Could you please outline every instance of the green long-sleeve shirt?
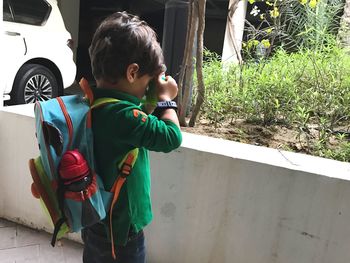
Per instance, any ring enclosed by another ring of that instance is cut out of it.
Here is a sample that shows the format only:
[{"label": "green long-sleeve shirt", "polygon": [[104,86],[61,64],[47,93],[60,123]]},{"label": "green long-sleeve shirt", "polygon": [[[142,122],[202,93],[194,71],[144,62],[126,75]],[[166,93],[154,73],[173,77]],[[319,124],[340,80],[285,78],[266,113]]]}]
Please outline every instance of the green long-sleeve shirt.
[{"label": "green long-sleeve shirt", "polygon": [[118,170],[117,166],[129,151],[135,148],[139,148],[139,155],[131,173],[122,188],[117,202],[113,211],[113,233],[115,244],[126,244],[128,233],[130,228],[136,232],[141,230],[153,219],[150,194],[150,163],[148,150],[162,152],[168,152],[179,147],[182,140],[181,131],[173,122],[166,120],[160,120],[155,116],[145,114],[142,110],[140,100],[133,96],[111,89],[95,88],[93,91],[95,99],[106,97],[111,98],[118,98],[120,102],[107,105],[93,110],[92,117],[92,125],[94,137],[94,148],[96,159],[96,170],[102,179],[106,190],[110,190],[115,181]]}]

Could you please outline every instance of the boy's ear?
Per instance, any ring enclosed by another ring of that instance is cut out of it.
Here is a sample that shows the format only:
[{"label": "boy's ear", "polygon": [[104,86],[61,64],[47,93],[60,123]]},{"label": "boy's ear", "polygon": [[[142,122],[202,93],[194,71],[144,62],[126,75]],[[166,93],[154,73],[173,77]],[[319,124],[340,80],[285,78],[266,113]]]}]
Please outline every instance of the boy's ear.
[{"label": "boy's ear", "polygon": [[129,82],[132,83],[134,82],[138,75],[139,68],[138,64],[134,63],[130,64],[127,68],[126,73],[126,77]]}]

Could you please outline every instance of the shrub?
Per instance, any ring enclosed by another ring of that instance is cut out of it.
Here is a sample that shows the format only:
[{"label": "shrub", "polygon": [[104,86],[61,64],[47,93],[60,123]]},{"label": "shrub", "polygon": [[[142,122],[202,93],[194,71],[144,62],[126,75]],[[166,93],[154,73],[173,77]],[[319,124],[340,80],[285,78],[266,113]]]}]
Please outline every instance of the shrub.
[{"label": "shrub", "polygon": [[[322,50],[313,51],[308,49],[289,54],[282,49],[277,50],[276,54],[269,59],[255,60],[249,61],[242,65],[230,65],[223,68],[219,57],[215,54],[206,51],[207,59],[203,68],[206,88],[206,100],[203,106],[202,115],[213,122],[216,128],[222,121],[229,121],[233,119],[242,119],[266,125],[281,124],[294,127],[302,133],[308,134],[307,138],[316,137],[316,144],[309,146],[308,152],[337,159],[349,158],[349,145],[341,139],[341,153],[332,150],[329,143],[338,126],[344,125],[349,127],[350,119],[350,56],[343,50],[334,45],[330,45]],[[309,132],[311,127],[318,131],[316,135]]]}]

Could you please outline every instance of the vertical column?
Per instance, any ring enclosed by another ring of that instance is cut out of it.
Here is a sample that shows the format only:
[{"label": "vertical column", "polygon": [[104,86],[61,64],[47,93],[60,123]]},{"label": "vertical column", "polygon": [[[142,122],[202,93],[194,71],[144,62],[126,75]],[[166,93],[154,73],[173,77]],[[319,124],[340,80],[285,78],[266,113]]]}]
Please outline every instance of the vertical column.
[{"label": "vertical column", "polygon": [[164,25],[163,34],[162,47],[167,68],[167,73],[173,76],[177,81],[179,75],[180,69],[182,62],[184,52],[186,37],[188,14],[188,0],[170,0],[166,2],[165,7]]},{"label": "vertical column", "polygon": [[[0,74],[0,111],[3,106],[4,99],[3,101],[4,91],[5,87],[3,86],[5,85],[4,76],[3,74]],[[4,36],[3,31],[4,33],[3,26],[3,22],[2,24],[3,18],[3,4],[0,4],[0,43],[4,43],[3,40]],[[3,52],[5,52],[3,48],[2,50],[1,48],[0,53],[1,58],[3,58]],[[1,66],[0,69],[2,73],[4,73],[3,66]]]},{"label": "vertical column", "polygon": [[230,62],[239,63],[241,60],[241,51],[243,34],[247,7],[247,0],[230,0],[229,7],[228,17],[226,27],[224,42],[222,56],[222,62]]},{"label": "vertical column", "polygon": [[76,61],[77,47],[78,43],[79,31],[79,16],[80,4],[80,0],[59,0],[58,5],[60,9],[65,25],[67,29],[71,34],[72,38],[74,42],[74,47],[73,51],[74,57],[74,61]]},{"label": "vertical column", "polygon": [[348,0],[346,0],[346,2],[344,6],[344,11],[340,21],[340,26],[339,30],[338,35],[342,44],[345,48],[350,50],[350,1]]}]

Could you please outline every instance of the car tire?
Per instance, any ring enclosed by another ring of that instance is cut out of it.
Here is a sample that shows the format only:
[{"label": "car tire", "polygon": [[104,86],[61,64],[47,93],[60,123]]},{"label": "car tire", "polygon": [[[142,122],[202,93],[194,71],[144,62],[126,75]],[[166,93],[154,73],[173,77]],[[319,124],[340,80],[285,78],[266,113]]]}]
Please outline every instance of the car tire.
[{"label": "car tire", "polygon": [[17,74],[15,78],[14,84],[11,93],[11,99],[9,103],[10,105],[19,104],[24,104],[33,103],[37,101],[42,101],[50,99],[59,96],[59,86],[55,76],[47,67],[41,65],[35,64],[24,64],[20,69]]}]

